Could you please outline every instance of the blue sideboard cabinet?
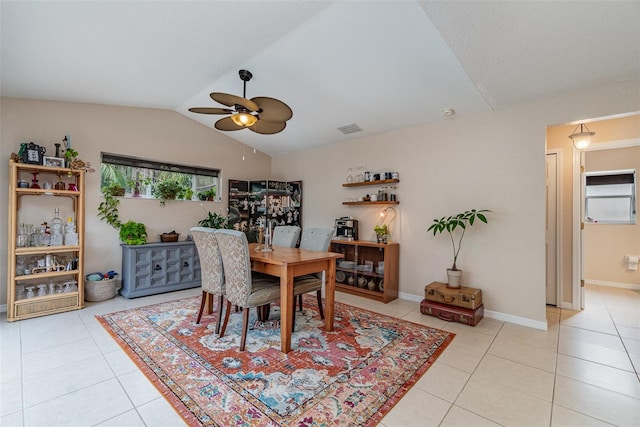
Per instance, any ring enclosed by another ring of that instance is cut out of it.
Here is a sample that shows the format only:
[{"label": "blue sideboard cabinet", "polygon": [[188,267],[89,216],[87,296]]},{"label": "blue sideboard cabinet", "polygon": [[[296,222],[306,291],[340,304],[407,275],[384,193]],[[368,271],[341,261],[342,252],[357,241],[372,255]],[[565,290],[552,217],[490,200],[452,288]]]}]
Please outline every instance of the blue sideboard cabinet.
[{"label": "blue sideboard cabinet", "polygon": [[131,245],[121,244],[122,250],[122,265],[123,273],[120,294],[127,298],[133,298],[201,286],[200,262],[194,241],[178,241],[180,242],[152,243],[141,245]]}]

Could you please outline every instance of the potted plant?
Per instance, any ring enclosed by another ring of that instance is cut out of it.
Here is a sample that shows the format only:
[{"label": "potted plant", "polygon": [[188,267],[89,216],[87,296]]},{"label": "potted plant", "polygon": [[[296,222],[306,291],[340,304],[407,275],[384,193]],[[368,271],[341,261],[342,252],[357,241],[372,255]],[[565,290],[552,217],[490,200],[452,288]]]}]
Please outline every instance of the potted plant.
[{"label": "potted plant", "polygon": [[116,183],[112,183],[108,186],[102,187],[101,192],[104,199],[99,205],[98,210],[98,215],[100,220],[103,220],[117,230],[119,230],[121,223],[119,216],[119,211],[118,209],[120,201],[115,194],[115,187]]},{"label": "potted plant", "polygon": [[385,224],[381,226],[376,225],[374,228],[376,235],[378,243],[387,243],[389,234],[388,226]]},{"label": "potted plant", "polygon": [[[480,210],[472,209],[451,216],[434,219],[427,231],[432,231],[434,236],[446,231],[450,237],[453,249],[453,264],[451,268],[447,270],[448,282],[448,286],[454,288],[460,287],[460,279],[462,271],[457,268],[456,262],[461,248],[461,244],[465,234],[466,228],[472,226],[476,222],[476,218],[482,222],[487,223],[487,219],[484,213],[491,210]],[[459,235],[459,239],[455,237],[454,234]],[[453,232],[458,229],[458,233]]]},{"label": "potted plant", "polygon": [[160,205],[164,206],[167,200],[175,200],[178,196],[184,192],[184,187],[181,183],[176,180],[172,179],[168,179],[157,182],[153,187],[152,193],[154,197],[160,200]]},{"label": "potted plant", "polygon": [[138,245],[145,244],[147,235],[146,228],[145,224],[137,222],[130,220],[125,223],[121,224],[119,233],[120,239],[123,243],[130,245]]},{"label": "potted plant", "polygon": [[212,201],[215,199],[216,195],[216,190],[217,189],[213,188],[206,189],[208,190],[198,192],[197,196],[199,200],[204,201]]},{"label": "potted plant", "polygon": [[215,213],[208,212],[208,216],[198,222],[198,226],[219,229],[231,229],[234,227],[228,223],[228,219],[219,214]]},{"label": "potted plant", "polygon": [[138,176],[135,181],[134,179],[127,180],[127,185],[131,192],[134,197],[140,197],[142,188],[145,187],[151,183],[151,179],[147,177],[148,178],[143,178],[140,176]]}]

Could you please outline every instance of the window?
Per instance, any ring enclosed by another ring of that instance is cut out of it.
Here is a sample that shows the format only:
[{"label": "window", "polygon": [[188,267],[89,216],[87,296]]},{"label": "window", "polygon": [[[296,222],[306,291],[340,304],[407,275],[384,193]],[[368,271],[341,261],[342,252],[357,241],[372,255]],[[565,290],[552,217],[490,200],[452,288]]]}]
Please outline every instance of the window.
[{"label": "window", "polygon": [[610,224],[635,224],[636,220],[635,193],[635,170],[623,170],[621,171],[610,171],[590,172],[585,174],[585,221]]},{"label": "window", "polygon": [[191,166],[173,164],[107,153],[101,153],[101,187],[115,184],[126,189],[125,196],[132,197],[154,198],[154,187],[159,183],[165,181],[172,181],[179,189],[176,199],[191,200],[203,200],[212,199],[219,200],[220,195],[218,191],[220,170]]}]

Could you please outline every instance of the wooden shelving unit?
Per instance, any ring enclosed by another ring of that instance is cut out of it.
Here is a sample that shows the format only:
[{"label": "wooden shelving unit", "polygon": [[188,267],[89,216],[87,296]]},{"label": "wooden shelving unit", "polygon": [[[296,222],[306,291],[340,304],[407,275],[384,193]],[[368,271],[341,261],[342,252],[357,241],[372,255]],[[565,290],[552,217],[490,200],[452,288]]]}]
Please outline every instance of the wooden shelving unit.
[{"label": "wooden shelving unit", "polygon": [[[84,240],[85,170],[80,170],[19,163],[11,160],[9,164],[8,228],[7,297],[7,321],[13,321],[84,308],[84,303]],[[45,204],[51,206],[50,210],[42,211],[42,218],[50,218],[56,205],[55,200],[60,197],[70,198],[72,209],[75,215],[76,230],[78,234],[78,245],[58,246],[37,246],[17,247],[17,237],[21,214],[21,209],[30,209],[25,202],[21,207],[21,200],[26,197],[45,197]],[[18,258],[46,257],[51,254],[72,259],[78,258],[74,269],[58,271],[47,271],[25,274],[17,274]],[[52,282],[58,284],[71,281],[77,282],[77,290],[70,292],[56,293],[28,298],[18,298],[17,288],[21,286],[27,287]],[[41,181],[48,180],[54,183],[63,177],[65,184],[74,183],[79,191],[36,188],[18,188],[18,180],[30,182],[32,173],[37,173]]]},{"label": "wooden shelving unit", "polygon": [[[383,244],[374,242],[357,240],[352,241],[342,240],[331,240],[331,251],[345,254],[344,260],[339,260],[336,269],[336,290],[356,295],[386,303],[398,298],[399,256],[399,243],[393,243]],[[374,268],[370,271],[365,271],[364,267],[367,261],[371,261]],[[379,261],[384,262],[384,271],[377,270]]]}]

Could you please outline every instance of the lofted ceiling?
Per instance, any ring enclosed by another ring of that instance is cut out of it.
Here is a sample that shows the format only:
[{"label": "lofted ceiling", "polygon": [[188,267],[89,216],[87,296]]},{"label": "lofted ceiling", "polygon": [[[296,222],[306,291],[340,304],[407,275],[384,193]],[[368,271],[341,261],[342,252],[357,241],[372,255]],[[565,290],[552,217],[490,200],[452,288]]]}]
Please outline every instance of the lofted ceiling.
[{"label": "lofted ceiling", "polygon": [[[504,107],[640,77],[640,1],[279,1],[0,1],[1,32],[1,96],[5,96],[174,110],[213,129],[217,116],[189,113],[189,107],[221,107],[208,96],[215,91],[242,96],[241,68],[251,70],[254,79],[247,83],[247,97],[270,96],[286,102],[295,113],[283,132],[264,136],[245,129],[224,134],[271,155],[337,143],[364,136]],[[355,123],[362,131],[345,135],[338,128]],[[454,108],[454,117],[444,118],[443,109]]]}]

